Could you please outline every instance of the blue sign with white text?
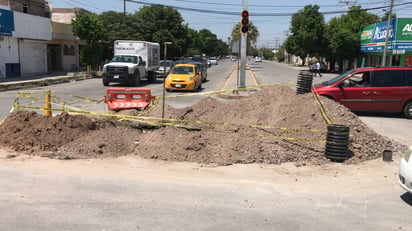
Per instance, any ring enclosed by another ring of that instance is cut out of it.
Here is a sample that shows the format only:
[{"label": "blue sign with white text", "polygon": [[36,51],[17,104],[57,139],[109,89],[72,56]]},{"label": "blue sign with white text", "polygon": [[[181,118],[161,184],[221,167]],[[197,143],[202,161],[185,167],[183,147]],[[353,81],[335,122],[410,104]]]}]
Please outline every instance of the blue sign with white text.
[{"label": "blue sign with white text", "polygon": [[3,36],[11,36],[11,32],[14,31],[14,19],[13,12],[8,10],[2,9],[0,9],[0,34]]}]

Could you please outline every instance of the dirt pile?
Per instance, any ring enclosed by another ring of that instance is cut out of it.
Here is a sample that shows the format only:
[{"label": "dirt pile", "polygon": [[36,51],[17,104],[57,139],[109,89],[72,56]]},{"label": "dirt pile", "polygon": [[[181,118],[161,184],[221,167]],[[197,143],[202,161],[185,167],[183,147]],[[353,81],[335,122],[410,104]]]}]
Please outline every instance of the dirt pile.
[{"label": "dirt pile", "polygon": [[[114,157],[124,155],[138,155],[144,157],[165,160],[198,162],[207,164],[226,165],[237,163],[257,163],[278,164],[286,162],[296,162],[300,164],[320,164],[328,161],[324,155],[327,124],[320,113],[318,105],[311,94],[296,95],[290,87],[282,86],[275,86],[260,89],[246,97],[235,100],[224,101],[213,98],[207,98],[190,107],[178,109],[167,106],[165,112],[168,126],[154,126],[139,122],[127,121],[120,122],[114,119],[93,117],[63,113],[50,118],[31,112],[20,111],[10,114],[0,126],[0,146],[21,152],[61,159]],[[369,128],[354,114],[341,105],[327,99],[322,99],[329,115],[335,124],[350,126],[350,149],[355,155],[346,162],[353,163],[380,157],[383,150],[404,151],[406,147],[376,133]],[[160,105],[152,110],[148,115],[160,119],[162,112]]]}]

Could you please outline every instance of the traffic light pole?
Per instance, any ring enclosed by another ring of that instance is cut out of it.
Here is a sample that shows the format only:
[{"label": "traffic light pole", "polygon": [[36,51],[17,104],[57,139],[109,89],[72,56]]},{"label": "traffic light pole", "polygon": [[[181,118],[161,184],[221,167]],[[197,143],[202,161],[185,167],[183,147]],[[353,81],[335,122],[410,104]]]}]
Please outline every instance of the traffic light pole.
[{"label": "traffic light pole", "polygon": [[245,80],[246,62],[246,49],[247,37],[247,33],[241,33],[241,46],[240,55],[241,59],[240,66],[240,72],[239,87],[241,88],[245,88],[246,86]]},{"label": "traffic light pole", "polygon": [[[245,78],[247,51],[246,53],[247,43],[247,35],[249,24],[249,23],[248,0],[243,0],[243,10],[241,14],[240,37],[241,37],[240,41],[241,45],[240,54],[240,68],[239,85],[238,87],[242,88],[246,88],[246,76]],[[246,29],[245,31],[243,30]]]}]

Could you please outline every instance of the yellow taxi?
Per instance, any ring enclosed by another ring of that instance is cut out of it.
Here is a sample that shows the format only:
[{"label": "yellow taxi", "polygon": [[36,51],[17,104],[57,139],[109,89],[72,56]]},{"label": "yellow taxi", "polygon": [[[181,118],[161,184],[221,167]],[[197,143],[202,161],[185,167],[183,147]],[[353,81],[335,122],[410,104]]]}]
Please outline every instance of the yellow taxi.
[{"label": "yellow taxi", "polygon": [[176,90],[181,90],[194,91],[197,89],[201,89],[202,85],[202,80],[199,69],[196,64],[183,63],[181,64],[176,64],[170,71],[165,81],[165,88],[167,91]]}]

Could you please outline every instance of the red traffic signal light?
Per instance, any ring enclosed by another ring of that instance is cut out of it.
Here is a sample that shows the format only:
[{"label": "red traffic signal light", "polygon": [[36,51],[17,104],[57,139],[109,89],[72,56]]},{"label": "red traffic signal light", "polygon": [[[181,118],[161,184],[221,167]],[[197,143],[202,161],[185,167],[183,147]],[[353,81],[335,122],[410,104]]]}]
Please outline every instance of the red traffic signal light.
[{"label": "red traffic signal light", "polygon": [[249,22],[249,12],[247,10],[243,10],[241,13],[241,31],[242,33],[246,33],[248,32]]},{"label": "red traffic signal light", "polygon": [[249,12],[247,10],[243,10],[241,14],[242,18],[247,18],[249,16]]}]

